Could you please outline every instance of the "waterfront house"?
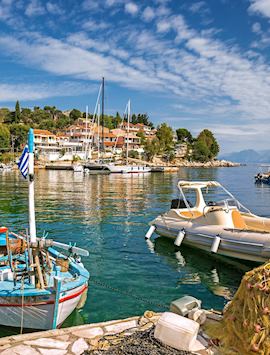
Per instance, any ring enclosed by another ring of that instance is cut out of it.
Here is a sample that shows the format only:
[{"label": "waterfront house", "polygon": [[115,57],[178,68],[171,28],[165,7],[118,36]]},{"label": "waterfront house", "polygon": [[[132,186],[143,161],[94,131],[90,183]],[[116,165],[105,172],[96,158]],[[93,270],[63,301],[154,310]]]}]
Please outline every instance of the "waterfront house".
[{"label": "waterfront house", "polygon": [[50,161],[65,160],[72,161],[76,157],[83,159],[85,155],[83,144],[79,142],[71,142],[68,136],[64,134],[58,134],[56,135],[49,131],[45,130],[35,129],[34,132],[34,141],[36,149],[36,152],[40,158]]}]

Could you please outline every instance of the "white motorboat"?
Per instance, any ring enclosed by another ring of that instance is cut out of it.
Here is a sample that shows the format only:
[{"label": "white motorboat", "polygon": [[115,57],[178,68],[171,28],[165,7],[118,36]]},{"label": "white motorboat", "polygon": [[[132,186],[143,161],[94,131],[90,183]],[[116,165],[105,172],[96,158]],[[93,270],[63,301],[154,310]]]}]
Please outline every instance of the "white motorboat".
[{"label": "white motorboat", "polygon": [[[200,181],[196,182],[184,181],[179,181],[178,186],[182,198],[172,201],[171,209],[167,212],[159,216],[150,223],[150,227],[146,235],[147,240],[155,232],[158,234],[175,240],[175,245],[180,247],[182,243],[196,248],[205,250],[214,253],[230,257],[258,262],[264,262],[270,258],[270,218],[261,217],[252,213],[245,207],[227,190],[219,183],[215,181]],[[214,201],[214,196],[223,197],[218,201]],[[189,201],[190,198],[194,198],[194,203]]]},{"label": "white motorboat", "polygon": [[151,172],[151,168],[146,166],[130,165],[120,165],[108,164],[104,166],[112,173],[144,173]]}]

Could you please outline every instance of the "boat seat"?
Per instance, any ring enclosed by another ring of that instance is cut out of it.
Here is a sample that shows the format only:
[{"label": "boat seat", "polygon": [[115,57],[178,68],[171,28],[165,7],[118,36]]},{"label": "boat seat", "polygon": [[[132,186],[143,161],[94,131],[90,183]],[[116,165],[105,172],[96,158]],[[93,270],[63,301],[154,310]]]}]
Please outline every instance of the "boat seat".
[{"label": "boat seat", "polygon": [[232,211],[232,218],[234,226],[237,229],[247,229],[247,226],[244,220],[239,211],[235,210],[236,211]]},{"label": "boat seat", "polygon": [[202,214],[202,213],[198,211],[181,211],[180,214],[181,215],[184,217],[189,218],[197,218],[203,215]]}]

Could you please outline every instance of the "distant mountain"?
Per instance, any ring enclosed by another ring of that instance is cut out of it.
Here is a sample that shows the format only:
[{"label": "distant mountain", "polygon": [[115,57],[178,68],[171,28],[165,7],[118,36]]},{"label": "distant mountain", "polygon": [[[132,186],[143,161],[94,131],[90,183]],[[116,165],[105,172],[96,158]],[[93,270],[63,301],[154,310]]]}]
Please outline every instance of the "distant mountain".
[{"label": "distant mountain", "polygon": [[256,151],[252,149],[247,149],[249,150],[243,150],[239,152],[235,152],[226,154],[219,156],[219,159],[223,159],[235,162],[244,163],[270,163],[270,150]]}]

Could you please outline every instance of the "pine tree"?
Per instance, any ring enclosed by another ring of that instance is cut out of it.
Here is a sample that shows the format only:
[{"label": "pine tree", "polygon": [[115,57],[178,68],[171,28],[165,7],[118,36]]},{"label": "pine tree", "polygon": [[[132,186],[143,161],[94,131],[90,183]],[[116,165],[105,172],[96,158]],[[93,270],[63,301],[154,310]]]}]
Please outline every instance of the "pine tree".
[{"label": "pine tree", "polygon": [[15,123],[18,123],[20,120],[21,113],[19,101],[17,100],[15,107],[15,120],[14,118]]}]

